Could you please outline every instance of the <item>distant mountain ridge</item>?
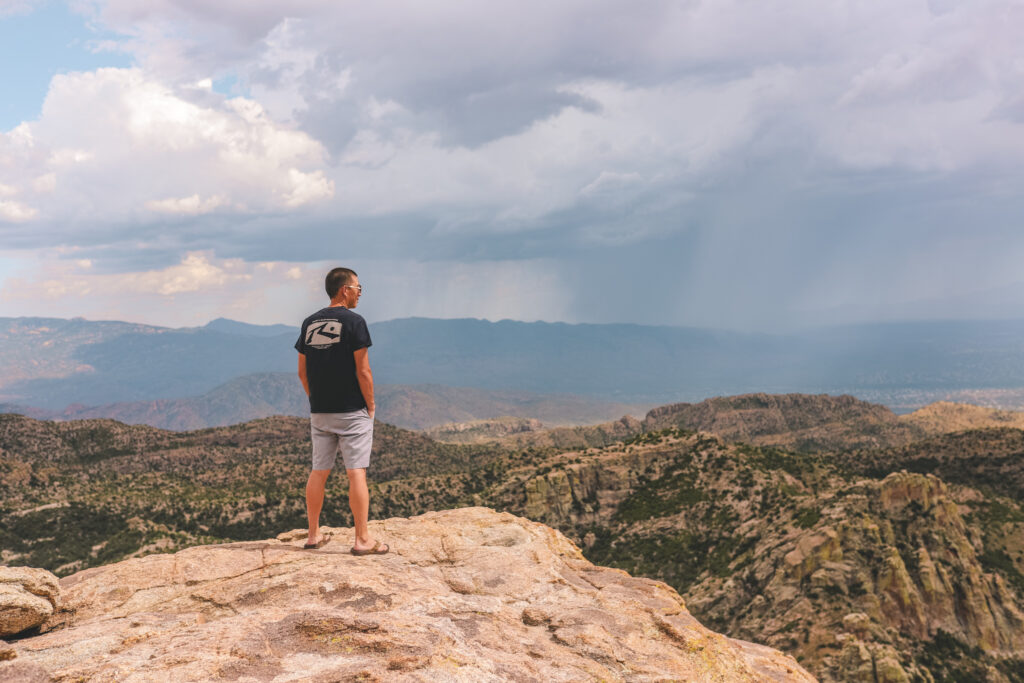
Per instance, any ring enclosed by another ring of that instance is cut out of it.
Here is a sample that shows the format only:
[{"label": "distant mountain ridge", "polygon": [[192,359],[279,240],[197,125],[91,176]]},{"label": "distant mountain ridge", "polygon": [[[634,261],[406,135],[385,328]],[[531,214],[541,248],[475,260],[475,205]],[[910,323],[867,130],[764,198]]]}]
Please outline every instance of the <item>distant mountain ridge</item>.
[{"label": "distant mountain ridge", "polygon": [[[901,409],[910,409],[969,390],[1014,391],[1024,387],[1024,321],[906,323],[833,327],[786,335],[753,334],[700,329],[617,324],[589,324],[408,318],[371,324],[371,360],[377,381],[384,384],[459,386],[477,389],[588,396],[609,402],[662,403],[757,391],[854,394]],[[295,371],[294,343],[298,330],[285,325],[261,326],[220,319],[202,327],[174,329],[125,323],[33,318],[0,318],[0,402],[61,411],[69,404],[95,405],[199,396],[244,374]]]},{"label": "distant mountain ridge", "polygon": [[200,329],[229,334],[257,337],[273,337],[287,334],[294,335],[297,331],[295,327],[283,324],[261,325],[246,323],[225,318],[217,318],[204,325]]},{"label": "distant mountain ridge", "polygon": [[715,433],[728,440],[767,446],[779,446],[804,451],[835,450],[862,447],[885,447],[903,444],[925,435],[924,431],[907,424],[888,408],[859,400],[849,395],[838,396],[793,394],[779,395],[759,393],[739,396],[718,397],[696,404],[676,404],[659,407],[647,414],[643,424],[645,432],[674,427]]},{"label": "distant mountain ridge", "polygon": [[1024,412],[1000,410],[948,402],[937,402],[907,414],[897,415],[886,407],[859,400],[851,396],[807,395],[800,394],[774,395],[760,393],[740,396],[712,398],[698,404],[677,404],[658,407],[649,412],[641,424],[645,433],[673,427],[713,433],[729,441],[749,443],[760,446],[776,446],[804,452],[847,451],[896,448],[941,435],[970,430],[1024,429]]},{"label": "distant mountain ridge", "polygon": [[[16,413],[39,419],[71,420],[108,418],[129,424],[143,424],[176,431],[225,426],[276,415],[305,417],[309,415],[309,402],[295,373],[256,373],[235,378],[200,396],[176,399],[126,402],[95,406],[71,405],[60,411],[0,403],[0,413]],[[543,420],[544,426],[597,423],[626,414],[643,414],[648,406],[601,401],[586,397],[540,394],[430,385],[411,386],[378,384],[375,388],[379,419],[408,429],[424,429],[448,422],[512,416]]]},{"label": "distant mountain ridge", "polygon": [[626,417],[596,425],[549,428],[525,419],[482,420],[442,425],[426,430],[428,435],[441,442],[459,444],[480,444],[493,443],[512,448],[553,448],[564,449],[601,447],[668,429],[681,429],[713,434],[727,441],[782,448],[803,452],[854,452],[898,448],[954,432],[986,430],[990,432],[1024,429],[1024,412],[1000,410],[947,402],[937,402],[908,414],[897,415],[888,408],[847,396],[793,394],[777,395],[758,393],[710,398],[697,404],[679,403],[652,408],[642,419]]}]

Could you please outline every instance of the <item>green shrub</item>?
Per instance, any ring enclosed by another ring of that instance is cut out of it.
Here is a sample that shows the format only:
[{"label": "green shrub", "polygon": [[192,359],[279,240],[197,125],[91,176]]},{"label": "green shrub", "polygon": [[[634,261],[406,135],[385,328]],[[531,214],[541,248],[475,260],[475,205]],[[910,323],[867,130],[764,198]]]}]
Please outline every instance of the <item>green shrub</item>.
[{"label": "green shrub", "polygon": [[1024,592],[1024,575],[1017,568],[1012,559],[1003,550],[997,549],[986,549],[979,557],[980,562],[986,570],[1002,574],[1007,580],[1019,590]]},{"label": "green shrub", "polygon": [[798,527],[806,529],[813,527],[821,518],[821,514],[819,510],[815,508],[804,508],[797,511],[794,523]]}]

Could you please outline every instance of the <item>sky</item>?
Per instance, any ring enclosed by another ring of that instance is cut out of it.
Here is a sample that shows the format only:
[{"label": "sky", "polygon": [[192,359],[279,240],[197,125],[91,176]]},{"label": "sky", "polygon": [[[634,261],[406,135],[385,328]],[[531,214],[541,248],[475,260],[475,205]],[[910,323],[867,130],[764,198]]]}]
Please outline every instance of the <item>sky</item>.
[{"label": "sky", "polygon": [[264,0],[0,0],[0,316],[87,317],[173,326],[198,325],[220,316],[251,322],[295,324],[325,302],[323,275],[336,264],[355,268],[365,289],[359,310],[370,322],[408,316],[657,324],[776,331],[825,324],[907,319],[1024,318],[1024,41],[1024,3],[1019,0],[688,0],[535,2]]}]

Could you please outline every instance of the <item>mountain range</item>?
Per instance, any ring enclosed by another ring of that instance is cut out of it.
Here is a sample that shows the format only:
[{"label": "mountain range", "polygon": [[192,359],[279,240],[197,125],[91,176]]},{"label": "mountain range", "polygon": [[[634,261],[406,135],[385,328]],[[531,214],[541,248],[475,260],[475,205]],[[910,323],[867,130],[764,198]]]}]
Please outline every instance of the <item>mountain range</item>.
[{"label": "mountain range", "polygon": [[[658,407],[641,419],[556,430],[530,443],[513,442],[516,433],[488,443],[444,444],[418,433],[378,423],[371,472],[371,514],[376,520],[477,504],[553,525],[577,543],[588,560],[666,582],[680,592],[693,615],[716,631],[787,651],[823,681],[1024,681],[1024,488],[1024,414],[946,404],[904,415],[845,396],[754,394]],[[128,557],[229,540],[263,539],[304,524],[302,488],[309,467],[308,423],[298,418],[278,417],[199,431],[175,432],[102,420],[51,422],[6,414],[0,417],[0,558],[5,564],[41,566],[63,575]],[[323,516],[334,527],[351,523],[341,478],[331,478]]]},{"label": "mountain range", "polygon": [[[915,322],[821,328],[783,336],[671,327],[412,318],[373,323],[371,359],[376,380],[383,385],[467,387],[477,390],[580,395],[607,403],[654,404],[755,391],[850,394],[905,411],[942,399],[966,399],[1012,407],[1024,405],[1024,321]],[[174,329],[117,322],[31,318],[0,318],[0,401],[23,410],[39,409],[62,412],[70,405],[95,407],[135,402],[202,397],[244,375],[295,371],[295,329],[285,325],[261,326],[219,319],[203,327]],[[288,400],[271,381],[258,381],[252,389],[267,388],[268,396],[251,395],[254,404],[274,405],[274,413],[288,413]],[[202,424],[217,424],[211,415]]]},{"label": "mountain range", "polygon": [[[187,430],[228,425],[274,415],[309,416],[309,402],[295,373],[256,373],[235,378],[200,396],[174,399],[161,399],[126,402],[95,406],[72,404],[59,411],[14,404],[0,404],[0,413],[17,413],[40,419],[73,420],[77,419],[110,418],[129,424],[145,424],[170,430]],[[545,426],[596,423],[626,414],[641,414],[650,406],[603,401],[584,396],[489,390],[435,385],[396,385],[376,384],[377,416],[388,423],[411,429],[424,429],[451,422],[461,422],[485,418],[543,416]]]}]

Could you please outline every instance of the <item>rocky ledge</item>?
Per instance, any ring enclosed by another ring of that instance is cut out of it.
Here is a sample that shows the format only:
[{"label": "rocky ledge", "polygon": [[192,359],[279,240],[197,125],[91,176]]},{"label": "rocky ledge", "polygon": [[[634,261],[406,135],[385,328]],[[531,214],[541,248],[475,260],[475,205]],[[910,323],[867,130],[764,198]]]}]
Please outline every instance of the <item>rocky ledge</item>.
[{"label": "rocky ledge", "polygon": [[62,604],[40,633],[12,641],[8,661],[0,662],[0,679],[75,681],[247,681],[430,680],[463,681],[548,680],[814,681],[793,659],[768,647],[728,638],[704,628],[688,613],[679,595],[665,584],[590,564],[567,538],[547,526],[485,508],[469,508],[370,523],[372,532],[392,544],[390,555],[357,558],[349,553],[350,529],[333,529],[334,539],[320,550],[302,550],[303,531],[287,532],[272,540],[190,548],[174,554],[147,556],[81,572],[61,580]]}]

